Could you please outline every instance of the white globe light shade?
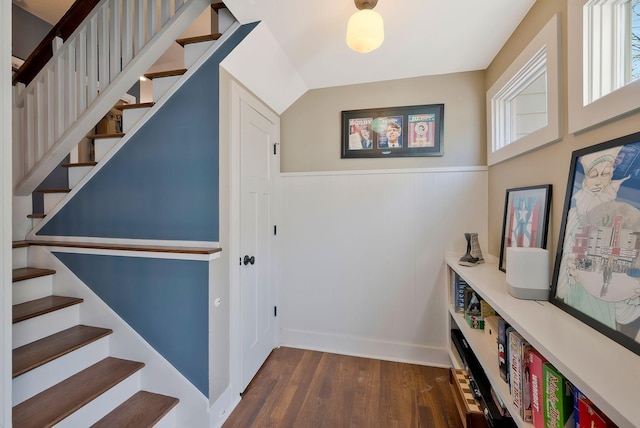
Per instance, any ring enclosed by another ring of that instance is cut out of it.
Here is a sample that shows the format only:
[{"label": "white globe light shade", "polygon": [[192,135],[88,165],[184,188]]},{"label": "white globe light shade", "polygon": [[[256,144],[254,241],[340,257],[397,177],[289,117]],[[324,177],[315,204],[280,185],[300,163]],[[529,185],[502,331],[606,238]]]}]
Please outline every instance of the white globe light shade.
[{"label": "white globe light shade", "polygon": [[378,48],[384,42],[384,25],[382,16],[378,13],[370,9],[362,9],[352,15],[348,22],[346,37],[346,42],[349,47],[357,52],[364,53],[370,52]]}]

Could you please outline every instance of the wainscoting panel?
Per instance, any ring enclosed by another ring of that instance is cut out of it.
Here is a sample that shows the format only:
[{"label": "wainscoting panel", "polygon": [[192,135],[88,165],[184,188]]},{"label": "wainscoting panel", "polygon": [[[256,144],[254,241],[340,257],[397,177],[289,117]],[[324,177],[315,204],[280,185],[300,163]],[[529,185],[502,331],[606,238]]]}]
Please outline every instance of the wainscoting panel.
[{"label": "wainscoting panel", "polygon": [[446,349],[446,303],[444,254],[452,251],[464,254],[466,247],[464,232],[478,232],[482,249],[487,247],[487,170],[483,167],[451,169],[397,170],[326,173],[290,173],[282,175],[282,202],[283,224],[278,228],[282,241],[282,260],[278,315],[281,343],[285,345],[347,354],[434,365],[449,365]]}]

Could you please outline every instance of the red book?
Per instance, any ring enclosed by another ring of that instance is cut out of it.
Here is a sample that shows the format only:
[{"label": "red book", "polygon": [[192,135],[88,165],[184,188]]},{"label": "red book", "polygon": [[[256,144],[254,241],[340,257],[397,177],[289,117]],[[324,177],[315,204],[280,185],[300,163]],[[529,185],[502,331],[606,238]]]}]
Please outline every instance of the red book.
[{"label": "red book", "polygon": [[532,421],[533,425],[537,428],[544,428],[545,420],[544,422],[543,387],[543,363],[548,361],[536,350],[532,348],[528,354],[529,362],[531,399]]},{"label": "red book", "polygon": [[594,406],[592,402],[585,397],[580,397],[578,405],[579,409],[580,427],[597,428],[605,428],[616,427],[616,425],[599,410]]}]

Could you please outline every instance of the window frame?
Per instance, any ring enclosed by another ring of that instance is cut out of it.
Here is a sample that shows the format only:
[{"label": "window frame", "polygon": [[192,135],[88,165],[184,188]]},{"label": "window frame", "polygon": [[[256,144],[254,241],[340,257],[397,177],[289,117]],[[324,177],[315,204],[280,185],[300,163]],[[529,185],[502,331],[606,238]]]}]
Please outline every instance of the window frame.
[{"label": "window frame", "polygon": [[[569,0],[568,7],[568,73],[571,77],[568,81],[568,123],[569,133],[578,133],[603,123],[640,109],[640,105],[637,101],[640,97],[640,79],[629,83],[598,98],[589,103],[585,103],[585,99],[590,99],[593,85],[585,89],[585,63],[590,53],[584,45],[583,31],[586,18],[584,11],[584,6],[589,0]],[[590,75],[594,72],[590,68],[588,71]],[[619,58],[620,62],[625,59]]]},{"label": "window frame", "polygon": [[[560,140],[561,136],[560,73],[560,23],[559,14],[555,14],[486,93],[487,120],[487,159],[490,166]],[[524,89],[542,73],[542,66],[546,72],[546,97],[547,125],[519,139],[506,143],[510,130],[508,108],[504,107],[516,95]]]}]

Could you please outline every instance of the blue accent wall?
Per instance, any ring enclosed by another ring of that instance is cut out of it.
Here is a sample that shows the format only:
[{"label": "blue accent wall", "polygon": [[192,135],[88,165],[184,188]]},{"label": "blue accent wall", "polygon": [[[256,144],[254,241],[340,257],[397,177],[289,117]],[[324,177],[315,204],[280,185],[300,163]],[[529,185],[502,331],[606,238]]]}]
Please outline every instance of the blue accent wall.
[{"label": "blue accent wall", "polygon": [[242,25],[196,72],[94,177],[38,233],[38,235],[81,236],[138,239],[219,241],[219,64],[244,38],[258,23]]},{"label": "blue accent wall", "polygon": [[154,348],[208,398],[208,261],[173,260],[63,253],[54,253],[66,266]]}]

